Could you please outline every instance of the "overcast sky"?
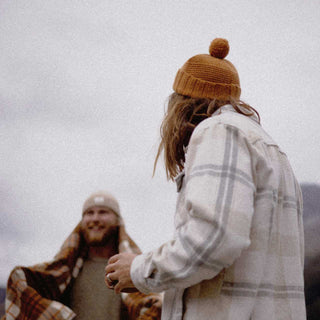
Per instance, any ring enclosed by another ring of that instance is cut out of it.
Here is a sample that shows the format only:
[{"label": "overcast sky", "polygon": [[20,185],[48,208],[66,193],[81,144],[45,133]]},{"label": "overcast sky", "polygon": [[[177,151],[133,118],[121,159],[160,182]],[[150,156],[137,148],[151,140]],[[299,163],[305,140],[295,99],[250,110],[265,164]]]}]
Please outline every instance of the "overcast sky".
[{"label": "overcast sky", "polygon": [[172,237],[176,192],[175,184],[166,181],[162,161],[153,179],[153,163],[159,140],[159,127],[163,116],[166,97],[171,93],[175,74],[188,58],[196,54],[207,53],[210,42],[217,36],[229,39],[230,49],[228,58],[238,69],[242,90],[242,99],[254,106],[260,113],[263,126],[287,153],[299,181],[320,183],[319,159],[320,83],[320,0],[229,1],[179,1],[169,0],[159,1],[141,0],[137,1],[65,0],[0,0],[0,7],[0,228],[0,285],[4,285],[11,269],[16,265],[30,265],[51,259],[81,217],[81,208],[84,201],[93,191],[109,189],[119,201],[128,231],[144,252],[155,248]]}]

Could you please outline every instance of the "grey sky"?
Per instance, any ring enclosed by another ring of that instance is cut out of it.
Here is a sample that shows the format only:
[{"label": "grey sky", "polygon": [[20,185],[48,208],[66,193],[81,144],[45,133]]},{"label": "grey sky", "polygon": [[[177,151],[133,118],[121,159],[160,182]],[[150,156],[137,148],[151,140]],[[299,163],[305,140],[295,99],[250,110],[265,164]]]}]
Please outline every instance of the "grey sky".
[{"label": "grey sky", "polygon": [[165,99],[171,92],[175,73],[192,54],[207,53],[211,40],[216,37],[226,37],[230,44],[230,52],[227,58],[235,65],[239,73],[242,89],[242,98],[258,109],[262,119],[262,125],[287,153],[299,181],[320,183],[319,161],[320,155],[319,144],[320,58],[320,2],[316,0],[306,1],[211,1],[89,1],[1,0],[0,5],[0,211],[1,216],[0,237],[0,284],[4,284],[12,267],[18,264],[28,265],[51,259],[80,218],[82,203],[91,192],[103,189],[111,191],[119,200],[128,231],[144,251],[153,249],[171,238],[176,195],[174,183],[166,182],[162,162],[152,180],[153,163],[159,139],[159,128],[164,110]]}]

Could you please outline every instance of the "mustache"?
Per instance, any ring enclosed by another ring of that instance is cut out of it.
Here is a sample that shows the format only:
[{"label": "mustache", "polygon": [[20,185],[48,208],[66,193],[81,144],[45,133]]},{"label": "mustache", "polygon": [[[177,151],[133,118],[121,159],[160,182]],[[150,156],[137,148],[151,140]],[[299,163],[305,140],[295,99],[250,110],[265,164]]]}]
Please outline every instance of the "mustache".
[{"label": "mustache", "polygon": [[91,222],[91,223],[87,225],[87,229],[88,227],[89,229],[95,227],[100,227],[104,228],[105,226],[106,225],[99,222]]}]

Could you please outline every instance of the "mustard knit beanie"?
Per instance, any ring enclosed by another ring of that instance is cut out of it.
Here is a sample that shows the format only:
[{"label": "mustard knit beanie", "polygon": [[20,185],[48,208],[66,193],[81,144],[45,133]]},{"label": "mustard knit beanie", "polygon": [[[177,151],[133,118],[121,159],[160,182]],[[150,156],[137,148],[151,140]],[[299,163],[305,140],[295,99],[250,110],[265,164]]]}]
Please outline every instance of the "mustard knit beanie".
[{"label": "mustard knit beanie", "polygon": [[173,86],[174,91],[180,94],[194,98],[202,98],[224,100],[230,100],[230,98],[239,99],[241,91],[239,77],[236,69],[231,62],[225,59],[229,51],[229,45],[227,39],[217,38],[211,42],[209,49],[210,55],[206,54],[197,55],[191,58],[178,71]]},{"label": "mustard knit beanie", "polygon": [[90,208],[96,206],[104,207],[109,208],[112,210],[120,217],[120,209],[118,201],[114,198],[111,194],[104,191],[100,191],[95,193],[94,193],[84,202],[83,206],[82,213],[84,213]]}]

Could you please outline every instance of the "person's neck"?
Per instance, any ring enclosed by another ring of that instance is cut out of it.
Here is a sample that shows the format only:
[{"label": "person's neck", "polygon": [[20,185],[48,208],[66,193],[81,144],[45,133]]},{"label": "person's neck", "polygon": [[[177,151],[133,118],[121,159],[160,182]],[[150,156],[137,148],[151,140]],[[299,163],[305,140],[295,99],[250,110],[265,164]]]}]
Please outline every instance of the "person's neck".
[{"label": "person's neck", "polygon": [[105,258],[107,259],[114,255],[118,253],[117,242],[112,239],[112,241],[110,241],[106,244],[102,246],[91,246],[89,247],[88,256],[90,258],[97,258],[95,257]]}]

